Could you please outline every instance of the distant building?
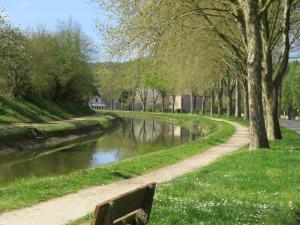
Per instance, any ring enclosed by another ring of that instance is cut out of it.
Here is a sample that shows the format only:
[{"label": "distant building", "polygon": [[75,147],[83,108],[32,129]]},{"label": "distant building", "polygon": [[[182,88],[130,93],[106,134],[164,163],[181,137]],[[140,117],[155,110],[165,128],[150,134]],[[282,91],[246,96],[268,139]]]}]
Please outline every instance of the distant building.
[{"label": "distant building", "polygon": [[[189,95],[177,95],[175,99],[175,102],[174,107],[175,111],[177,111],[190,112],[190,108],[191,100]],[[195,96],[195,110],[199,110],[201,107],[202,101],[202,97],[198,96]],[[169,105],[169,109],[172,109],[172,105],[170,104]],[[172,99],[171,98],[173,97],[170,97],[170,102],[171,104]]]},{"label": "distant building", "polygon": [[101,97],[97,96],[94,96],[90,99],[89,104],[90,108],[95,109],[102,109],[106,107],[106,106],[102,100]]}]

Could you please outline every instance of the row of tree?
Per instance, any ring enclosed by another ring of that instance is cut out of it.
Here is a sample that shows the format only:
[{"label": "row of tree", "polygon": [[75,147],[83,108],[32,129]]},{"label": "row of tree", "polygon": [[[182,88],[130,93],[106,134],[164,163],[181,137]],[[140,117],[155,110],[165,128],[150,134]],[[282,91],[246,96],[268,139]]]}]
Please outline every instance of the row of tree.
[{"label": "row of tree", "polygon": [[[167,110],[175,111],[175,98],[181,97],[183,105],[183,98],[187,101],[186,96],[190,96],[188,103],[191,107],[187,110],[192,113],[197,111],[203,114],[207,112],[222,114],[224,113],[224,103],[227,102],[227,113],[230,117],[234,114],[239,118],[242,112],[242,108],[247,109],[247,106],[242,107],[242,92],[240,83],[228,76],[224,76],[220,81],[211,85],[208,91],[199,90],[199,84],[191,92],[189,86],[189,76],[181,77],[181,80],[176,80],[176,77],[168,77],[166,73],[158,69],[154,62],[149,58],[139,58],[138,60],[134,60],[123,63],[100,63],[96,65],[97,76],[98,80],[97,84],[98,92],[104,102],[109,103],[110,109],[115,109],[118,102],[118,109],[134,110],[135,103],[141,103],[143,112],[147,109],[154,111],[158,110],[163,112]],[[248,109],[244,113],[246,120],[248,117]],[[158,101],[161,107],[157,109]],[[210,109],[208,109],[208,102],[210,102]],[[198,97],[198,106],[196,103]],[[199,98],[201,104],[199,106]],[[217,112],[216,109],[216,104],[217,102]],[[184,110],[182,105],[181,110]]]},{"label": "row of tree", "polygon": [[16,98],[24,97],[36,100],[42,98],[55,101],[68,100],[76,101],[86,99],[95,92],[93,68],[91,64],[91,55],[93,52],[93,47],[88,38],[84,36],[78,24],[74,23],[71,19],[65,22],[59,22],[58,27],[56,32],[48,32],[45,28],[40,28],[32,31],[24,32],[18,28],[12,26],[2,12],[0,15],[0,73],[1,93]]},{"label": "row of tree", "polygon": [[297,60],[296,62],[290,62],[288,72],[284,80],[282,85],[280,103],[281,101],[281,107],[282,113],[290,118],[294,118],[296,115],[300,116],[300,68],[300,64]]},{"label": "row of tree", "polygon": [[[151,1],[138,0],[134,1],[114,1],[110,2],[99,0],[104,9],[113,17],[114,22],[106,25],[106,37],[108,49],[113,55],[128,56],[136,55],[153,59],[156,65],[170,82],[169,90],[189,92],[192,97],[196,93],[210,93],[212,100],[216,95],[221,103],[220,95],[223,85],[226,84],[228,96],[232,96],[233,86],[242,87],[244,91],[246,110],[250,120],[250,148],[255,149],[261,147],[269,148],[268,140],[281,138],[278,109],[280,89],[288,67],[290,52],[298,46],[300,32],[299,28],[300,16],[299,0],[224,0],[220,1],[200,0],[173,0]],[[229,97],[229,102],[233,99]]]}]

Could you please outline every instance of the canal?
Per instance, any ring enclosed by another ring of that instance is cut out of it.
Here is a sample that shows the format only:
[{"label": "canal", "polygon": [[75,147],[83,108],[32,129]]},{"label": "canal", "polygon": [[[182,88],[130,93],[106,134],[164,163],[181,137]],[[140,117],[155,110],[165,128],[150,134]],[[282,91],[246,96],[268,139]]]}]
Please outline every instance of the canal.
[{"label": "canal", "polygon": [[38,177],[56,174],[65,174],[73,171],[102,166],[107,164],[116,162],[128,158],[161,150],[166,148],[183,144],[194,140],[202,136],[201,129],[194,124],[189,125],[188,128],[173,123],[150,119],[132,118],[125,118],[122,124],[116,129],[108,133],[83,139],[50,149],[41,149],[34,151],[25,151],[14,152],[0,156],[0,185],[16,179],[31,177]]}]

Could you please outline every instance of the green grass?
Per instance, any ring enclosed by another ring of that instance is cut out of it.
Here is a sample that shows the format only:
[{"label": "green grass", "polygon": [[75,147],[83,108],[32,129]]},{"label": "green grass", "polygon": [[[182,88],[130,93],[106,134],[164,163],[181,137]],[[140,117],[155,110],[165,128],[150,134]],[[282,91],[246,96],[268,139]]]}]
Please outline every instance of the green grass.
[{"label": "green grass", "polygon": [[[288,128],[282,127],[281,126],[282,135],[284,140],[275,140],[270,142],[270,148],[273,150],[300,150],[300,140],[299,135],[294,131],[286,129]],[[217,115],[209,116],[211,115],[207,116],[213,118],[218,118],[227,120],[235,122],[239,122],[241,124],[245,126],[249,126],[249,120],[245,120],[242,118],[237,118],[233,116],[227,117],[229,116],[223,115],[221,116]]]},{"label": "green grass", "polygon": [[[163,225],[221,225],[245,224],[252,225],[258,224],[275,225],[295,225],[300,224],[300,153],[300,136],[294,132],[283,128],[282,131],[284,139],[270,142],[271,149],[267,150],[263,149],[255,151],[249,151],[247,146],[243,148],[238,152],[230,156],[226,156],[214,163],[198,171],[158,186],[156,192],[151,217],[150,225],[154,225],[158,224]],[[93,219],[91,214],[70,224],[74,225],[79,225],[84,221]]]},{"label": "green grass", "polygon": [[[26,139],[31,136],[31,130],[33,127],[44,133],[48,136],[55,136],[67,134],[80,130],[89,130],[100,126],[102,128],[107,118],[104,120],[97,118],[89,118],[81,121],[71,120],[75,117],[88,116],[95,114],[95,112],[89,109],[88,105],[83,103],[56,103],[47,101],[31,102],[20,100],[7,98],[0,95],[0,139],[2,143],[14,142]],[[69,120],[62,123],[48,123],[54,121],[60,121],[62,120]]]},{"label": "green grass", "polygon": [[[0,188],[0,212],[23,207],[29,206],[35,203],[47,200],[80,190],[87,187],[104,184],[118,180],[123,179],[120,174],[126,175],[130,177],[136,176],[188,157],[194,154],[198,153],[227,140],[234,132],[234,128],[230,125],[224,122],[216,122],[209,119],[196,116],[164,114],[164,117],[183,122],[188,122],[193,120],[204,126],[207,132],[207,136],[205,138],[189,143],[175,147],[170,148],[124,160],[120,162],[97,168],[74,172],[67,175],[38,178],[21,179],[10,183]],[[156,118],[162,118],[158,114]]]},{"label": "green grass", "polygon": [[30,102],[23,100],[12,99],[0,96],[0,124],[23,123],[34,123],[32,122],[40,123],[44,123],[49,121],[62,120],[85,115],[90,115],[94,112],[90,110],[87,104],[70,102],[60,103],[56,103],[48,101],[44,101]]},{"label": "green grass", "polygon": [[[285,146],[284,150],[277,149],[268,151],[262,150],[254,151],[250,151],[245,148],[239,152],[231,156],[227,156],[215,163],[199,171],[175,180],[172,182],[159,186],[156,195],[150,224],[192,224],[231,224],[264,224],[275,225],[279,224],[286,225],[299,224],[300,221],[296,219],[296,212],[300,210],[298,205],[300,201],[300,151],[287,151],[290,142],[283,140],[280,146]],[[286,137],[290,135],[299,140],[295,133],[284,130],[283,132]]]},{"label": "green grass", "polygon": [[238,118],[234,116],[220,115],[215,114],[213,115],[207,114],[208,117],[220,119],[224,119],[230,121],[237,122],[245,126],[249,126],[250,122],[249,124],[249,120],[245,120],[244,118],[240,117],[238,117]]},{"label": "green grass", "polygon": [[106,115],[99,115],[91,117],[86,117],[80,120],[74,119],[53,123],[30,124],[8,125],[4,126],[0,126],[0,138],[3,143],[14,143],[17,141],[25,140],[31,137],[31,128],[37,128],[38,132],[49,137],[56,137],[76,133],[98,129],[106,130],[110,128],[115,120],[117,120],[116,116]]}]

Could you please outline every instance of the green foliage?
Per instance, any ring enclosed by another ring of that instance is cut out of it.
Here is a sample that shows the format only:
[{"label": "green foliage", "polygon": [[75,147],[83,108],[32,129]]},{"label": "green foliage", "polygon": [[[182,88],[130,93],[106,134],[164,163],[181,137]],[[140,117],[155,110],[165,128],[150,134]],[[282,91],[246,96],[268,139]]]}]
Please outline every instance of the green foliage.
[{"label": "green foliage", "polygon": [[94,65],[95,74],[97,82],[98,93],[102,96],[102,98],[108,100],[106,101],[114,102],[118,101],[122,94],[126,89],[126,86],[124,86],[124,74],[122,70],[121,72],[121,64],[119,63],[99,63]]},{"label": "green foliage", "polygon": [[79,25],[71,20],[59,23],[57,31],[52,34],[44,29],[39,29],[26,34],[19,29],[13,27],[4,20],[0,18],[0,76],[0,85],[6,91],[3,91],[16,98],[23,97],[34,100],[44,98],[49,100],[60,101],[65,100],[80,101],[88,99],[96,91],[90,57],[94,50],[92,45],[88,38],[83,34]]},{"label": "green foliage", "polygon": [[287,112],[291,113],[296,109],[300,110],[300,64],[297,60],[296,62],[292,62],[289,64],[289,68],[282,85],[282,109]]},{"label": "green foliage", "polygon": [[30,67],[29,56],[27,51],[28,41],[27,37],[23,33],[22,31],[17,28],[12,28],[10,25],[7,24],[0,26],[0,53],[1,51],[0,60],[0,74],[4,76],[4,80],[2,77],[2,82],[5,81],[7,90],[12,96],[17,97],[22,94],[27,83],[29,78],[28,72]]},{"label": "green foliage", "polygon": [[148,57],[149,58],[139,58],[135,60],[131,60],[123,63],[101,63],[95,64],[95,70],[96,78],[97,82],[98,92],[102,97],[103,99],[112,103],[117,102],[121,102],[125,104],[130,104],[135,101],[137,94],[138,97],[147,99],[148,92],[152,92],[152,101],[156,102],[159,97],[166,98],[166,93],[168,89],[169,85],[169,80],[163,70],[161,70],[154,60]]},{"label": "green foliage", "polygon": [[[98,0],[103,7],[115,20],[115,24],[105,24],[106,46],[111,54],[126,55],[134,53],[138,53],[138,57],[142,56],[153,58],[156,64],[164,74],[164,79],[168,80],[169,85],[167,89],[170,95],[179,94],[179,93],[188,94],[192,92],[196,94],[201,94],[221,78],[228,69],[233,77],[237,74],[240,76],[244,74],[233,61],[236,60],[234,55],[218,36],[215,31],[224,32],[224,36],[237,45],[240,44],[239,48],[243,48],[243,44],[241,38],[233,30],[238,29],[237,24],[232,23],[232,20],[225,11],[229,9],[223,6],[228,5],[230,9],[230,3],[224,3],[204,1],[183,1],[179,0],[149,1],[112,1]],[[207,11],[211,8],[218,9],[214,12],[221,15],[213,16],[214,13],[208,12],[210,24],[202,16],[201,10]],[[211,30],[207,27],[215,27]],[[225,28],[230,25],[230,29]],[[152,71],[150,68],[150,75]]]},{"label": "green foliage", "polygon": [[31,56],[34,63],[31,72],[31,86],[28,94],[32,97],[41,96],[57,101],[62,100],[84,100],[95,92],[94,79],[90,62],[90,56],[93,50],[90,42],[82,33],[79,25],[71,20],[60,23],[57,32],[53,34],[43,30],[38,31],[31,34],[30,43]]}]

